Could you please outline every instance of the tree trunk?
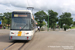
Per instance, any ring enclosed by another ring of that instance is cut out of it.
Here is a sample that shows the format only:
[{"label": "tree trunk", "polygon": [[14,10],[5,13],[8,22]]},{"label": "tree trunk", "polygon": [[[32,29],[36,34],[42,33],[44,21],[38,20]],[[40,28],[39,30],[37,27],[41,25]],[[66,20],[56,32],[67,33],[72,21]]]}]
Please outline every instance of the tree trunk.
[{"label": "tree trunk", "polygon": [[53,31],[55,31],[55,26],[53,26]]}]

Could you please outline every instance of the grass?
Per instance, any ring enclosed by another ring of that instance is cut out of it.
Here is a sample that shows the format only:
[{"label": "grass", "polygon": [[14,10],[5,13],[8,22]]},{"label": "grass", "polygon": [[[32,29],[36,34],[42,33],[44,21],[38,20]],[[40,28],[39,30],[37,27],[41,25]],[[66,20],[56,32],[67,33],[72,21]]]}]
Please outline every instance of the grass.
[{"label": "grass", "polygon": [[71,27],[71,29],[75,29],[75,27]]}]

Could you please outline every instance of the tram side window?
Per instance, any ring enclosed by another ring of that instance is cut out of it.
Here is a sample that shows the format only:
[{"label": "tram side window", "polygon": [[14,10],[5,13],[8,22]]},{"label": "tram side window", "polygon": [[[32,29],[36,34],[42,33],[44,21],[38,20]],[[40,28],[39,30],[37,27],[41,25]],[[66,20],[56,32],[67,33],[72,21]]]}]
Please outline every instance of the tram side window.
[{"label": "tram side window", "polygon": [[31,25],[32,29],[34,29],[35,25],[33,20],[31,20]]}]

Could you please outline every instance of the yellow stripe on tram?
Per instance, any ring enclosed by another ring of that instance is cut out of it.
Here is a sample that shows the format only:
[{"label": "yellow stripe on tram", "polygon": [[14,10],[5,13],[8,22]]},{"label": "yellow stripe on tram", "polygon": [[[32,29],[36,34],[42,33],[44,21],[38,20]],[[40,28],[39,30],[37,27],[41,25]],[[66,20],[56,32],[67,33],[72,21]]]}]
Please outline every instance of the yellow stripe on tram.
[{"label": "yellow stripe on tram", "polygon": [[21,36],[22,32],[20,30],[18,33],[18,36]]}]

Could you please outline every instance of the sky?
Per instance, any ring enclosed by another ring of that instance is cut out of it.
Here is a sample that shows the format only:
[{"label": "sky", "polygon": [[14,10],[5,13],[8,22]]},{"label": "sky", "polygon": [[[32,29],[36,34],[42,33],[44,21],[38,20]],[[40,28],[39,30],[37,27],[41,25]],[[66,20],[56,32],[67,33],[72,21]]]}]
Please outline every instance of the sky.
[{"label": "sky", "polygon": [[14,10],[26,10],[27,7],[34,7],[34,12],[33,10],[34,13],[41,10],[47,11],[48,10],[52,10],[58,13],[58,17],[59,16],[63,13],[66,12],[70,12],[74,21],[75,21],[75,0],[0,0],[0,13],[8,12],[12,12]]}]

